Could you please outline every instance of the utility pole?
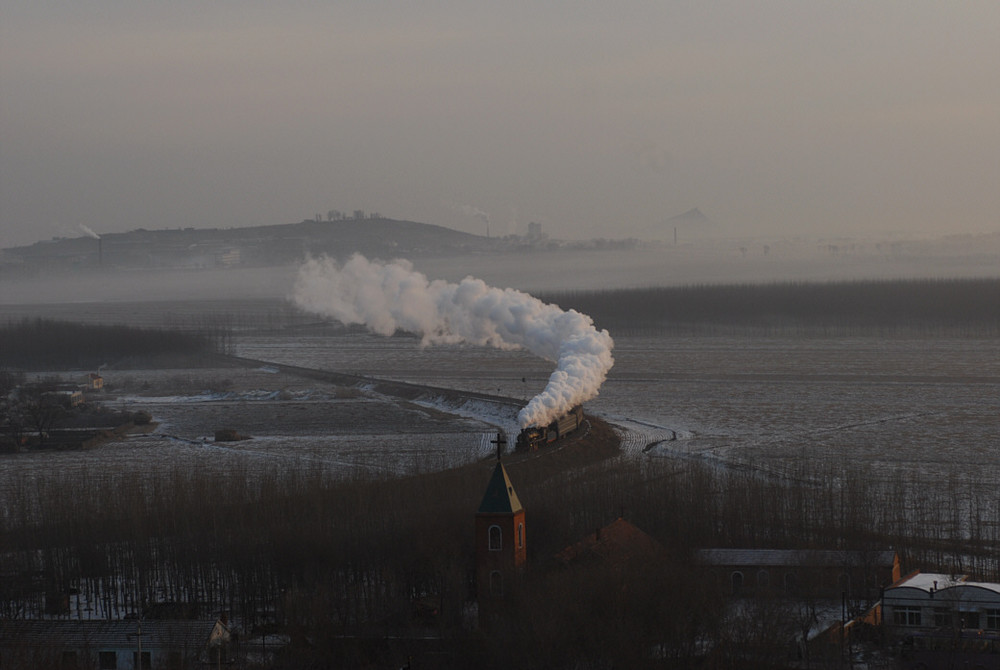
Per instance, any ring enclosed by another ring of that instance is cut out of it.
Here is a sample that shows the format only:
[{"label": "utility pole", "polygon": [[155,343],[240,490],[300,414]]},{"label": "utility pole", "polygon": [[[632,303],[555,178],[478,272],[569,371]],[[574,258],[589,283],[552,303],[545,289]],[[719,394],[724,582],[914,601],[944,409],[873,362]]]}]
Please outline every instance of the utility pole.
[{"label": "utility pole", "polygon": [[141,616],[137,622],[137,631],[135,634],[137,641],[136,661],[132,666],[137,670],[144,668],[142,661],[142,644],[141,640],[143,635],[141,625]]}]

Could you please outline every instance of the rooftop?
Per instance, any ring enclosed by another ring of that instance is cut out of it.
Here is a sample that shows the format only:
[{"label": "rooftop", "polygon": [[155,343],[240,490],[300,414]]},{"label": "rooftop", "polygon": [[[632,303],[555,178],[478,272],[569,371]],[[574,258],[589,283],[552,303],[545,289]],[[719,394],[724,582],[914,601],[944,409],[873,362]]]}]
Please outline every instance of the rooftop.
[{"label": "rooftop", "polygon": [[477,514],[510,514],[522,510],[522,506],[512,485],[505,469],[498,459],[478,510]]},{"label": "rooftop", "polygon": [[198,651],[205,648],[217,625],[223,625],[217,621],[162,620],[139,621],[135,620],[13,620],[0,622],[0,647],[5,641],[16,641],[20,645],[31,647],[36,646],[73,648],[114,649],[134,644],[141,623],[142,642],[144,648]]},{"label": "rooftop", "polygon": [[560,551],[555,557],[556,561],[567,564],[584,559],[598,559],[616,566],[624,564],[637,557],[650,555],[662,550],[662,546],[652,537],[622,518],[619,518],[610,524],[599,529],[582,540]]},{"label": "rooftop", "polygon": [[818,567],[861,566],[867,565],[885,567],[893,567],[897,554],[891,550],[865,551],[835,550],[792,550],[770,549],[726,549],[702,549],[697,552],[697,556],[700,561],[709,565],[756,567],[798,567],[807,566]]}]

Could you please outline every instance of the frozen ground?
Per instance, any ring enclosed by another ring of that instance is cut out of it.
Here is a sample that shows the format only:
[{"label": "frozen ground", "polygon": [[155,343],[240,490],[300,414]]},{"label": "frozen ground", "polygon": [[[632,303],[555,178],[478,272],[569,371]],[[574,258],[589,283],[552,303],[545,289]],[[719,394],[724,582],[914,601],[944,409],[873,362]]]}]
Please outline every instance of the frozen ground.
[{"label": "frozen ground", "polygon": [[[620,338],[616,339],[616,363],[600,394],[586,409],[626,428],[626,447],[651,454],[696,456],[731,462],[752,462],[775,469],[800,461],[849,461],[886,469],[913,469],[946,477],[973,468],[1000,468],[1000,344],[994,340],[865,339]],[[526,399],[542,387],[553,365],[528,355],[464,347],[420,348],[410,338],[381,338],[362,334],[295,338],[245,338],[239,346],[239,355],[310,367],[351,372]]]},{"label": "frozen ground", "polygon": [[[599,396],[585,408],[621,427],[626,452],[644,457],[692,458],[781,474],[805,464],[821,467],[848,461],[887,477],[902,473],[949,482],[975,478],[979,494],[997,497],[1000,484],[1000,344],[995,340],[941,339],[833,339],[649,338],[617,337],[614,367]],[[406,401],[361,387],[348,388],[281,372],[269,364],[216,370],[103,371],[121,405],[149,410],[158,424],[155,431],[87,452],[4,456],[0,464],[6,482],[54,471],[102,471],[131,467],[150,473],[177,468],[240,468],[257,473],[305,464],[339,476],[404,474],[446,467],[489,456],[497,428],[514,433],[516,408],[542,388],[554,364],[523,353],[459,346],[421,348],[415,338],[322,333],[307,328],[273,336],[239,336],[236,353],[247,358],[496,396],[496,401],[464,399],[432,391]],[[230,428],[253,438],[242,442],[213,443],[214,430]]]},{"label": "frozen ground", "polygon": [[[255,369],[234,368],[212,369],[103,371],[111,390],[105,403],[131,410],[147,410],[156,422],[151,432],[139,432],[92,450],[11,454],[0,457],[0,490],[42,480],[52,473],[92,477],[131,471],[151,478],[178,469],[184,471],[213,469],[245,472],[249,476],[296,467],[318,468],[334,477],[402,475],[436,470],[486,457],[494,448],[496,428],[476,416],[513,423],[515,408],[510,406],[472,411],[454,403],[451,414],[436,409],[445,402],[430,395],[425,402],[412,402],[386,397],[362,388],[346,388],[282,373],[263,365]],[[233,429],[250,439],[233,442],[214,442],[215,430]]]}]

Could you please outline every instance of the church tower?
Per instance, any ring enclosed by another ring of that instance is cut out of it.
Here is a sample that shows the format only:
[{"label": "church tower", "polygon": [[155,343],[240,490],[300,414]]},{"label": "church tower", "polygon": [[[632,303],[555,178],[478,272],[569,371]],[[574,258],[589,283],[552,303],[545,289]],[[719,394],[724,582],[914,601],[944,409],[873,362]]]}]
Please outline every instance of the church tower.
[{"label": "church tower", "polygon": [[476,587],[481,621],[488,617],[511,591],[526,562],[525,512],[514,490],[507,473],[500,460],[498,451],[497,462],[476,515],[476,553]]}]

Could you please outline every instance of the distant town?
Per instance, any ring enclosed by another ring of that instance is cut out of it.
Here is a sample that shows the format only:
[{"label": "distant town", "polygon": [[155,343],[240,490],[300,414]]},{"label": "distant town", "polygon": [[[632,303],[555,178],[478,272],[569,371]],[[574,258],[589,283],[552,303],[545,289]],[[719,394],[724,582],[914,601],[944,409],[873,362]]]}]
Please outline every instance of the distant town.
[{"label": "distant town", "polygon": [[[552,250],[568,244],[549,239],[539,223],[528,223],[528,234],[491,237],[462,232],[436,225],[389,219],[377,214],[356,210],[349,214],[331,209],[325,217],[319,215],[297,223],[239,228],[185,228],[154,230],[140,228],[124,233],[99,234],[82,226],[80,237],[57,237],[30,245],[0,250],[0,271],[26,276],[57,271],[77,271],[99,269],[197,269],[277,266],[296,262],[308,255],[343,257],[356,252],[372,256],[413,256],[537,250]],[[596,240],[570,245],[576,248],[634,248],[639,242],[631,240]]]}]

